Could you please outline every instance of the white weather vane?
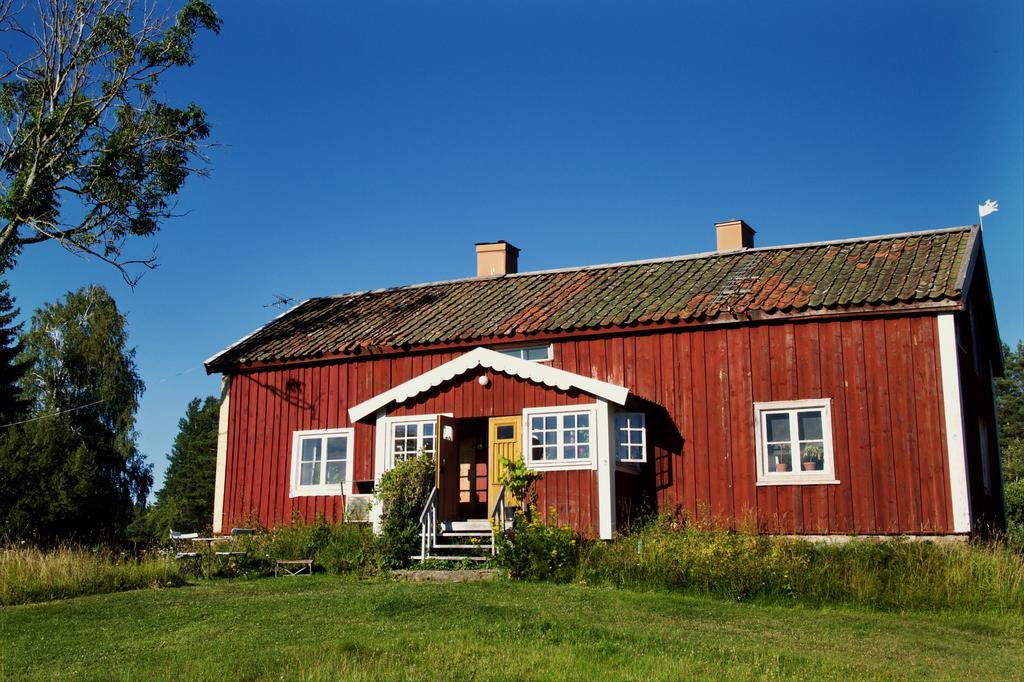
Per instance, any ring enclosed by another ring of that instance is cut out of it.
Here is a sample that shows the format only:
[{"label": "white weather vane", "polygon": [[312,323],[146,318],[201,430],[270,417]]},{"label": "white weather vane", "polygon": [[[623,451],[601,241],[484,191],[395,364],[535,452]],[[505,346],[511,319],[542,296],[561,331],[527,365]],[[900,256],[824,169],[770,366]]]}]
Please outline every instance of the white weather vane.
[{"label": "white weather vane", "polygon": [[983,218],[986,216],[998,211],[998,202],[991,199],[989,199],[983,204],[978,204],[979,221],[983,229]]}]

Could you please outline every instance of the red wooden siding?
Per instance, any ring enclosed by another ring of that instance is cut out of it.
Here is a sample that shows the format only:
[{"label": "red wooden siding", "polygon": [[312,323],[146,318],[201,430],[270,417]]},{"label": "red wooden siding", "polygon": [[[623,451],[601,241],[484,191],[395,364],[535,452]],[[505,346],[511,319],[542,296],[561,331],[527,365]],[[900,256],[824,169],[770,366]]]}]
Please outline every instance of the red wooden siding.
[{"label": "red wooden siding", "polygon": [[[648,415],[649,461],[640,476],[618,477],[621,497],[654,499],[662,510],[683,512],[688,519],[757,528],[767,532],[857,534],[884,533],[939,534],[952,532],[936,317],[923,315],[836,320],[767,323],[556,341],[553,366],[629,387],[631,393],[659,407]],[[235,376],[231,392],[224,528],[253,518],[268,526],[287,522],[294,513],[308,520],[320,514],[333,521],[342,515],[342,498],[322,497],[288,498],[292,431],[355,426],[353,476],[364,483],[374,480],[374,420],[352,425],[348,419],[348,408],[461,354],[460,350],[327,363],[296,368],[255,371]],[[837,485],[756,487],[753,402],[831,397]],[[491,386],[481,387],[473,374],[393,410],[395,415],[449,412],[458,417],[518,415],[524,407],[591,403],[591,396],[562,392],[491,373]],[[544,511],[554,508],[560,521],[592,533],[598,526],[597,477],[593,471],[548,472],[538,487],[538,506]]]}]

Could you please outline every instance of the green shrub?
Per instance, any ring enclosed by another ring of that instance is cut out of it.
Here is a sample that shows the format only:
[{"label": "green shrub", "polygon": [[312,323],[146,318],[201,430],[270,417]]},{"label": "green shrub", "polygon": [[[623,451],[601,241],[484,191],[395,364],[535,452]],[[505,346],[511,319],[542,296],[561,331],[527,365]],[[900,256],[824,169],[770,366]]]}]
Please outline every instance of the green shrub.
[{"label": "green shrub", "polygon": [[1024,525],[1024,479],[1019,479],[1006,484],[1004,491],[1004,495],[1006,514],[1008,523],[1013,523],[1019,526]]},{"label": "green shrub", "polygon": [[1024,608],[1024,558],[993,544],[937,543],[902,540],[856,540],[840,544],[827,544],[749,533],[690,528],[675,530],[663,519],[610,543],[591,543],[582,554],[578,581],[637,587],[661,587],[738,599],[782,600],[810,605],[843,604],[885,609],[1017,609]]},{"label": "green shrub", "polygon": [[539,519],[535,510],[516,510],[510,530],[496,533],[497,564],[508,571],[510,577],[525,580],[548,580],[556,582],[567,582],[573,579],[579,559],[579,537],[569,526],[559,526],[553,512],[546,523]]},{"label": "green shrub", "polygon": [[173,559],[151,555],[141,559],[118,554],[105,550],[93,550],[65,547],[49,551],[26,547],[0,548],[0,605],[7,605],[63,599],[80,596],[147,588],[179,586],[185,584]]},{"label": "green shrub", "polygon": [[389,569],[408,566],[412,556],[419,553],[421,533],[419,518],[427,499],[435,483],[435,463],[431,456],[422,454],[398,464],[383,474],[377,487],[377,497],[382,505],[381,535],[378,539],[378,556],[381,567]]}]

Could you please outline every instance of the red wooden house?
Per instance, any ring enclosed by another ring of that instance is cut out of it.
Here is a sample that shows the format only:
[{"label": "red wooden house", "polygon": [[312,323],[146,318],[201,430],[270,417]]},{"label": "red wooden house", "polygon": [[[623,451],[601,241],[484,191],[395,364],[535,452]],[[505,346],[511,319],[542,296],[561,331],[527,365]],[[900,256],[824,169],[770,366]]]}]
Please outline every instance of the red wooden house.
[{"label": "red wooden house", "polygon": [[520,456],[539,472],[538,506],[593,537],[608,538],[642,510],[681,512],[688,518],[789,534],[947,536],[1004,526],[992,379],[1003,371],[980,229],[968,227],[777,247],[753,248],[753,230],[740,220],[717,224],[718,250],[714,253],[540,272],[517,272],[518,249],[504,242],[477,244],[477,277],[307,300],[205,362],[207,371],[225,375],[217,465],[214,531],[256,520],[268,527],[320,515],[336,521],[372,493],[380,473],[414,452],[433,452],[440,463],[433,508],[440,522],[486,520],[500,494],[501,458]]}]

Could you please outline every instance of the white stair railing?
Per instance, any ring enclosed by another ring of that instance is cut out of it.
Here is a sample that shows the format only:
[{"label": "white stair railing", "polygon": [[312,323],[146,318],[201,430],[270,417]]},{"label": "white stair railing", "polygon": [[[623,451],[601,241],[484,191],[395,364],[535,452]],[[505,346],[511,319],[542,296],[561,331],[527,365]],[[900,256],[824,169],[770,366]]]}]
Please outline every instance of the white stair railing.
[{"label": "white stair railing", "polygon": [[420,559],[425,560],[429,557],[429,553],[434,547],[437,531],[437,512],[438,490],[436,486],[431,490],[420,516],[421,534],[421,548]]},{"label": "white stair railing", "polygon": [[500,528],[503,533],[506,529],[506,506],[505,502],[506,488],[503,484],[499,490],[494,504],[491,511],[491,550],[492,556],[496,554],[496,528]]}]

